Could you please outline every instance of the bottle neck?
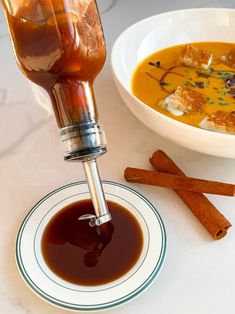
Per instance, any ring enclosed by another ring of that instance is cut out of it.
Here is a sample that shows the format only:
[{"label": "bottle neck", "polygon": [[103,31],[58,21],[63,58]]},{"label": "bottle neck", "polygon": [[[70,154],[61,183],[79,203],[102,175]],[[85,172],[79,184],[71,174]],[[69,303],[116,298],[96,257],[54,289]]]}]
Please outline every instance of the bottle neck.
[{"label": "bottle neck", "polygon": [[94,95],[92,84],[88,82],[82,82],[72,78],[67,78],[55,84],[51,92],[51,97],[55,114],[60,131],[61,138],[64,148],[64,159],[70,161],[82,161],[92,159],[98,157],[106,152],[106,141],[102,126],[101,125],[98,120]]},{"label": "bottle neck", "polygon": [[64,78],[53,86],[50,94],[58,126],[60,128],[75,124],[84,124],[93,121],[97,121],[98,119],[95,100],[94,95],[92,83],[80,81],[75,78]]}]

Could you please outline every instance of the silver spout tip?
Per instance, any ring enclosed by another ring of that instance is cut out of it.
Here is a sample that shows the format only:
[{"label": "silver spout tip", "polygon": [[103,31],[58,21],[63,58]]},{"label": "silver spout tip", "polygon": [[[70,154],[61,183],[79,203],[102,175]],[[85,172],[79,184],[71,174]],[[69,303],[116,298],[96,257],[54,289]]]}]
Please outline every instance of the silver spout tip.
[{"label": "silver spout tip", "polygon": [[96,220],[96,225],[99,226],[105,223],[106,223],[112,219],[111,215],[112,214],[108,213],[102,216],[97,217]]},{"label": "silver spout tip", "polygon": [[112,219],[111,215],[112,214],[108,213],[102,216],[96,217],[95,215],[89,214],[82,215],[82,216],[77,219],[81,220],[89,220],[89,225],[92,227],[99,226],[105,223],[106,223]]}]

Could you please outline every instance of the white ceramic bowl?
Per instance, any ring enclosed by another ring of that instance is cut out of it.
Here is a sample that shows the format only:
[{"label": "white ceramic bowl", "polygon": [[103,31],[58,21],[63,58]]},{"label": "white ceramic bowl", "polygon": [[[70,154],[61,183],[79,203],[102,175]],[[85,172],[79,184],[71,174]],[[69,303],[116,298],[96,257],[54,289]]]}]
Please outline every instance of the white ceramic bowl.
[{"label": "white ceramic bowl", "polygon": [[135,116],[151,129],[160,135],[180,145],[193,150],[212,155],[229,158],[235,158],[235,135],[224,134],[200,129],[195,127],[184,124],[168,117],[150,108],[134,96],[131,90],[131,78],[134,70],[138,64],[150,54],[160,49],[179,44],[201,41],[210,41],[235,42],[235,10],[231,9],[191,9],[189,10],[182,10],[164,13],[148,18],[137,23],[130,27],[121,34],[116,41],[113,47],[111,60],[114,79],[118,90],[125,103]]}]

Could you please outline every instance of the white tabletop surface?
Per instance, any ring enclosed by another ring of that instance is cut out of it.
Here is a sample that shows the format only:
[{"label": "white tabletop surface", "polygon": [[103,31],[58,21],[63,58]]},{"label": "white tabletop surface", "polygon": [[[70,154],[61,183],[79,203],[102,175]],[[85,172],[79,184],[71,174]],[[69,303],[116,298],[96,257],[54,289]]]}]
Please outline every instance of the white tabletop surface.
[{"label": "white tabletop surface", "polygon": [[[24,284],[17,270],[14,255],[16,234],[21,222],[34,203],[51,190],[68,183],[85,179],[81,164],[64,163],[58,136],[58,131],[52,113],[35,98],[31,86],[18,69],[15,63],[5,25],[1,13],[0,22],[0,178],[1,182],[0,195],[0,312],[6,314],[62,314],[68,312],[56,308],[40,299]],[[235,314],[235,237],[234,226],[230,229],[228,235],[220,241],[215,242],[173,192],[165,189],[129,184],[147,197],[157,208],[166,226],[168,238],[168,251],[164,267],[154,284],[141,296],[120,308],[109,310],[108,313],[189,314]],[[109,57],[104,68],[95,85],[95,89],[101,120],[105,128],[108,140],[108,153],[99,159],[100,170],[102,178],[123,183],[123,171],[126,166],[149,168],[148,159],[153,151],[159,148],[164,150],[191,176],[231,182],[235,182],[235,160],[222,159],[193,152],[171,143],[152,132],[134,117],[124,104],[115,88],[111,74]],[[102,15],[109,55],[114,40],[126,27],[143,18],[165,11],[193,7],[234,7],[234,0],[200,0],[196,2],[191,0],[166,1],[154,0],[117,0],[113,8]],[[235,200],[230,198],[211,196],[209,197],[235,226]]]}]

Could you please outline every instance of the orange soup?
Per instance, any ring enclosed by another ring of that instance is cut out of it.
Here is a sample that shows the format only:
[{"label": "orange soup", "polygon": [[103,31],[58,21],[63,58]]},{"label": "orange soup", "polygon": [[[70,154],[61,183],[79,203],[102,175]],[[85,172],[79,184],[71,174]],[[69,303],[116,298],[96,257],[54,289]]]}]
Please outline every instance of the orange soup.
[{"label": "orange soup", "polygon": [[[201,121],[209,115],[218,111],[222,111],[234,114],[235,108],[235,70],[234,65],[230,65],[224,61],[224,57],[233,49],[235,54],[235,44],[215,42],[202,42],[189,44],[213,54],[213,61],[207,69],[198,67],[192,67],[182,64],[182,55],[186,45],[178,45],[161,50],[151,55],[139,64],[134,73],[132,81],[132,90],[135,96],[152,108],[172,118],[187,124],[198,127]],[[165,99],[170,95],[174,93],[178,86],[188,87],[191,90],[197,91],[206,96],[206,102],[202,112],[195,114],[189,113],[177,116],[166,110],[162,104]]]}]

